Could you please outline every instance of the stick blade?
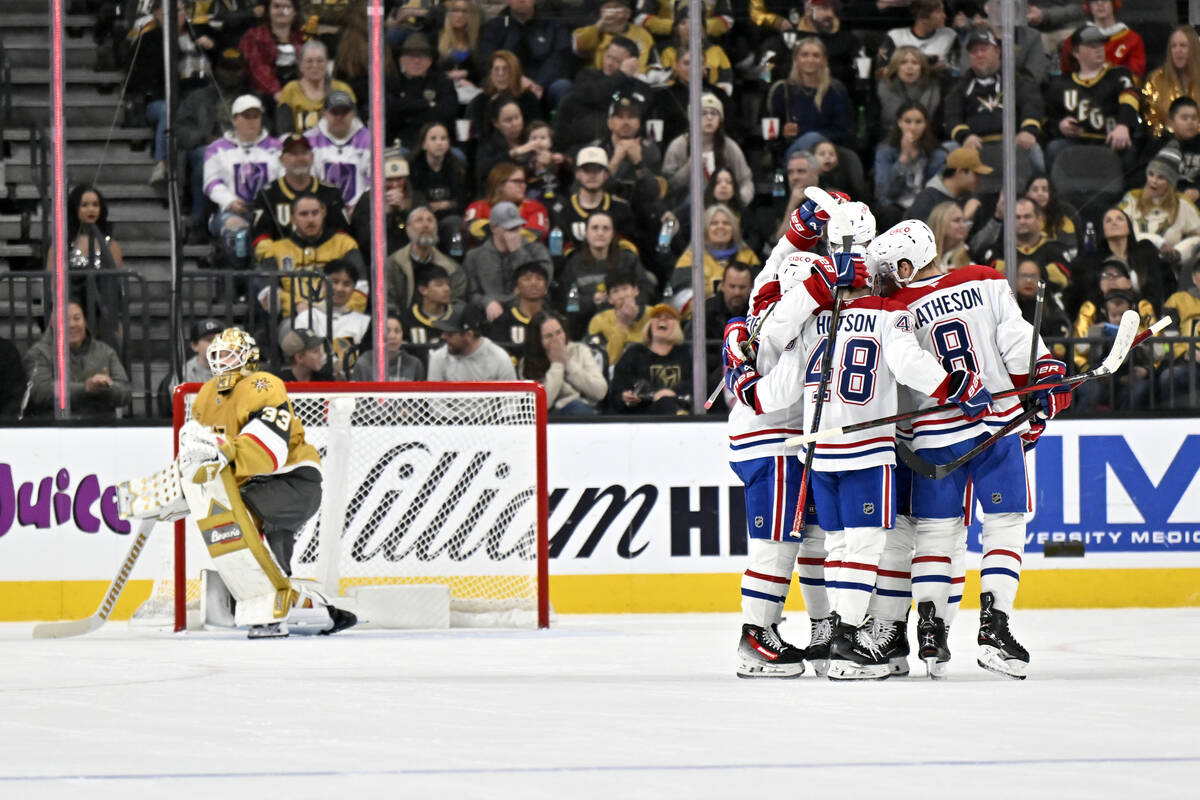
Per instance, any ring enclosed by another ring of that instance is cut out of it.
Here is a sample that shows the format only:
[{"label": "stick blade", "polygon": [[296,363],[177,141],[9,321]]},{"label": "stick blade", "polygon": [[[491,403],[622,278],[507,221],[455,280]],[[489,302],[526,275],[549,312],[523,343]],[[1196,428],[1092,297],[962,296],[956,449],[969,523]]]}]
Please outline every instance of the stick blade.
[{"label": "stick blade", "polygon": [[95,615],[87,618],[76,620],[41,623],[35,626],[32,635],[34,639],[44,639],[67,638],[88,634],[96,630],[104,624],[104,620]]},{"label": "stick blade", "polygon": [[1137,335],[1137,331],[1140,324],[1140,316],[1137,311],[1130,309],[1123,314],[1110,352],[1101,365],[1107,375],[1116,372],[1127,357]]}]

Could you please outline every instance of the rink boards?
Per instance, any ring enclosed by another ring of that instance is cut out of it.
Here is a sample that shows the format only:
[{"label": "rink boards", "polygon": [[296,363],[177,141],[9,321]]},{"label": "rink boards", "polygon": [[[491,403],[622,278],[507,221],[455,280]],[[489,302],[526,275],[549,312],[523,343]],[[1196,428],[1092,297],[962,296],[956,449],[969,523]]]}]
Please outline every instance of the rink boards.
[{"label": "rink boards", "polygon": [[[741,488],[728,466],[724,424],[713,422],[551,425],[548,432],[550,489],[550,597],[559,613],[734,611],[739,605],[739,575],[744,570],[745,524]],[[1019,606],[1030,608],[1200,605],[1200,419],[1059,422],[1042,438],[1033,461],[1033,481],[1038,509],[1030,521]],[[128,545],[128,526],[116,518],[113,486],[117,481],[159,469],[172,449],[170,428],[104,429],[7,429],[0,450],[0,621],[77,617],[91,613]],[[140,562],[114,617],[125,617],[148,593],[154,566]],[[1047,558],[1042,554],[1045,541],[1084,541],[1087,554],[1081,558]],[[964,596],[968,606],[977,594],[978,530],[970,534],[971,560]]]}]

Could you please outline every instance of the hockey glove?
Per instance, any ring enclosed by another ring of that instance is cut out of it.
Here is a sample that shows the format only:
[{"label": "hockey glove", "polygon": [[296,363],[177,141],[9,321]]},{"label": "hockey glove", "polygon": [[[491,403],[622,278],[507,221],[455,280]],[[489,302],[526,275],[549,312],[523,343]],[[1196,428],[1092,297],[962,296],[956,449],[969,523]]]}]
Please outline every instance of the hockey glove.
[{"label": "hockey glove", "polygon": [[780,283],[777,279],[766,282],[761,286],[751,302],[750,309],[752,315],[756,317],[761,317],[765,311],[781,298],[781,287]]},{"label": "hockey glove", "polygon": [[[1072,398],[1071,386],[1055,385],[1034,392],[1034,399],[1043,407],[1038,416],[1044,419],[1051,419],[1071,406]],[[1033,375],[1033,384],[1056,384],[1066,378],[1066,367],[1065,362],[1046,356],[1037,361]]]},{"label": "hockey glove", "polygon": [[1020,435],[1022,442],[1023,450],[1027,452],[1033,449],[1041,435],[1045,430],[1045,422],[1036,417],[1029,420],[1029,430]]},{"label": "hockey glove", "polygon": [[990,393],[984,386],[976,373],[966,370],[959,369],[952,371],[931,396],[940,403],[953,402],[960,408],[967,419],[972,420],[980,418],[990,410],[992,399]]},{"label": "hockey glove", "polygon": [[221,445],[225,442],[208,428],[194,420],[187,423],[180,429],[178,462],[181,475],[185,480],[192,480],[203,465],[217,463],[217,472],[230,462]]},{"label": "hockey glove", "polygon": [[762,376],[749,364],[743,363],[737,367],[727,370],[724,377],[726,387],[740,402],[749,407],[757,414],[763,413],[757,401],[755,386]]},{"label": "hockey glove", "polygon": [[829,219],[828,213],[820,208],[813,199],[808,199],[793,211],[789,221],[789,227],[785,234],[789,242],[799,250],[811,250],[819,240]]},{"label": "hockey glove", "polygon": [[749,360],[745,345],[749,344],[749,334],[745,317],[733,317],[727,324],[725,329],[722,356],[723,364],[726,370],[734,369]]}]

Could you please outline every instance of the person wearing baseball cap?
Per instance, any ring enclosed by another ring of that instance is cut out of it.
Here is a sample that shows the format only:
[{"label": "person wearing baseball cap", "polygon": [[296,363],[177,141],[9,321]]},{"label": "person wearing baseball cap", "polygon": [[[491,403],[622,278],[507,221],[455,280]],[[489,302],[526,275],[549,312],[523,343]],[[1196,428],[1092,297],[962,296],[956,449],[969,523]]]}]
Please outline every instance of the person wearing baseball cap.
[{"label": "person wearing baseball cap", "polygon": [[992,173],[993,169],[983,164],[977,150],[965,146],[951,152],[947,158],[941,174],[931,179],[913,201],[906,213],[906,217],[925,221],[935,206],[947,201],[954,201],[963,206],[964,215],[970,220],[978,210],[981,202],[974,196],[978,186],[979,176]]},{"label": "person wearing baseball cap", "polygon": [[280,162],[283,174],[260,191],[255,200],[251,239],[255,247],[265,240],[286,238],[291,222],[291,205],[298,196],[305,194],[315,196],[326,209],[325,232],[328,236],[346,226],[345,208],[340,188],[315,178],[312,169],[314,159],[312,146],[307,137],[296,131],[283,136],[281,144]]},{"label": "person wearing baseball cap", "polygon": [[[301,48],[298,57],[300,77],[286,84],[279,94],[277,120],[287,119],[282,115],[290,113],[290,130],[304,132],[316,127],[320,121],[323,110],[330,107],[329,100],[336,93],[340,95],[340,101],[354,106],[357,100],[351,87],[343,81],[330,79],[327,74],[329,62],[326,46],[318,39],[310,39]],[[280,121],[279,125],[286,126],[288,122]],[[287,126],[280,130],[288,130]]]},{"label": "person wearing baseball cap", "polygon": [[411,151],[417,147],[419,131],[429,122],[440,122],[453,131],[458,107],[458,96],[453,82],[440,70],[431,69],[434,61],[434,49],[428,37],[421,33],[409,33],[399,50],[400,75],[387,84],[388,138],[400,138],[403,147]]},{"label": "person wearing baseball cap", "polygon": [[346,206],[352,209],[370,185],[371,139],[370,131],[357,116],[357,108],[351,93],[333,89],[325,98],[323,115],[317,126],[305,133],[313,148],[315,174],[338,186]]},{"label": "person wearing baseball cap", "polygon": [[550,276],[547,264],[540,261],[527,261],[514,269],[513,276],[515,297],[503,304],[503,313],[490,324],[489,335],[494,341],[504,344],[523,344],[526,327],[532,318],[544,309],[549,288]]},{"label": "person wearing baseball cap", "polygon": [[428,381],[496,381],[515,380],[516,375],[512,359],[505,350],[482,334],[486,322],[484,314],[479,307],[470,304],[456,306],[448,317],[434,322],[433,327],[441,332],[444,346],[429,352]]},{"label": "person wearing baseball cap", "polygon": [[278,377],[285,382],[324,381],[335,380],[329,364],[325,338],[309,330],[297,329],[289,332],[281,338],[280,345],[284,365]]},{"label": "person wearing baseball cap", "polygon": [[553,279],[554,267],[546,247],[535,241],[526,241],[522,231],[524,221],[517,206],[505,200],[492,207],[488,226],[490,234],[483,244],[468,253],[462,266],[470,277],[469,300],[485,312],[488,323],[496,320],[504,311],[504,305],[516,299],[515,278],[517,271],[529,262],[536,262],[542,266],[549,279]]},{"label": "person wearing baseball cap", "polygon": [[188,337],[188,344],[194,355],[185,362],[182,371],[182,381],[176,380],[173,372],[168,373],[158,387],[157,402],[160,414],[170,416],[173,403],[172,397],[175,387],[183,383],[203,383],[214,377],[207,358],[207,349],[213,340],[226,326],[215,319],[207,318],[192,323]]},{"label": "person wearing baseball cap", "polygon": [[628,345],[614,366],[611,390],[614,405],[620,412],[650,415],[687,415],[691,383],[691,360],[687,348],[679,346],[684,342],[680,314],[672,305],[661,303],[647,309],[648,322],[644,329],[644,341]]},{"label": "person wearing baseball cap", "polygon": [[564,252],[568,254],[578,247],[586,247],[585,233],[588,216],[597,211],[603,211],[611,216],[615,233],[621,237],[632,240],[637,238],[638,227],[632,206],[626,200],[610,193],[607,189],[610,177],[608,153],[601,146],[590,145],[580,149],[574,157],[576,185],[575,191],[565,197],[562,203],[555,206],[552,216],[552,223],[564,232]]}]

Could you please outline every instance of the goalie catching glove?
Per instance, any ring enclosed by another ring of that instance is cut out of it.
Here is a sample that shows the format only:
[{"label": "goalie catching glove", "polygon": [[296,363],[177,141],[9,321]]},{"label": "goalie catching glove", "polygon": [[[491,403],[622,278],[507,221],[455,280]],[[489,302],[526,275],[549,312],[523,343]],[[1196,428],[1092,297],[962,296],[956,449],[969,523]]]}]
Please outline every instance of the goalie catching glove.
[{"label": "goalie catching glove", "polygon": [[992,398],[990,393],[984,386],[976,373],[967,370],[957,369],[950,373],[947,377],[935,390],[931,396],[940,403],[954,402],[968,420],[975,420],[986,414],[991,409]]},{"label": "goalie catching glove", "polygon": [[185,424],[179,431],[179,454],[178,461],[182,478],[186,480],[194,480],[201,467],[211,464],[217,464],[213,475],[229,463],[229,457],[225,450],[226,444],[225,440],[197,421],[193,420]]},{"label": "goalie catching glove", "polygon": [[1071,387],[1060,384],[1066,377],[1066,363],[1051,357],[1045,356],[1037,361],[1032,378],[1034,384],[1056,384],[1034,392],[1034,398],[1042,408],[1038,415],[1041,419],[1052,419],[1071,405],[1072,395]]}]

